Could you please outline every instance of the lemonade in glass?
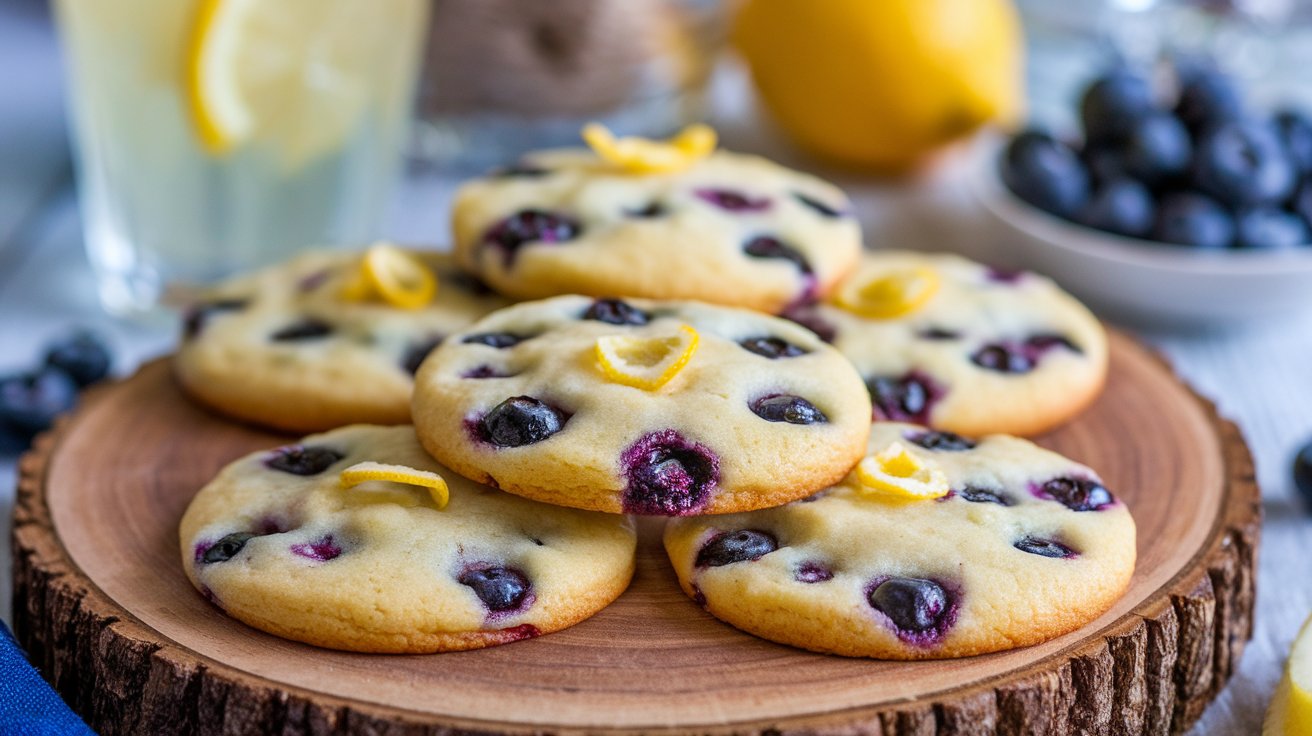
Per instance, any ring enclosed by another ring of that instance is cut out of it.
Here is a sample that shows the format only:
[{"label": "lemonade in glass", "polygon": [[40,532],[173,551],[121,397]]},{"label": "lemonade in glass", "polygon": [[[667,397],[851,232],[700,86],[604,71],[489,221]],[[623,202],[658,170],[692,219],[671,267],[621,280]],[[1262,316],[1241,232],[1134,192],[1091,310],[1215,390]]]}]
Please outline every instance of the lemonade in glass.
[{"label": "lemonade in glass", "polygon": [[374,236],[403,150],[427,10],[426,0],[57,0],[57,12],[68,70],[84,234],[103,305],[114,314],[148,311],[174,286],[211,280],[281,259],[300,247],[362,242]]}]

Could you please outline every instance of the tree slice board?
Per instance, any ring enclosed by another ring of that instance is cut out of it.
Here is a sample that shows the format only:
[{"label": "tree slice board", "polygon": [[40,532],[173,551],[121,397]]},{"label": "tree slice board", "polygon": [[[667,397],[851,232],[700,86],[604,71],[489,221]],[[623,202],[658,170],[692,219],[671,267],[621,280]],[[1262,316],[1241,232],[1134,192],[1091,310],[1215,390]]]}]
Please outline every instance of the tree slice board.
[{"label": "tree slice board", "polygon": [[176,389],[165,360],[148,364],[134,377],[96,392],[22,461],[15,534],[15,629],[39,668],[79,713],[104,734],[293,734],[605,733],[736,734],[767,733],[976,734],[1177,734],[1192,724],[1230,676],[1251,632],[1260,508],[1251,459],[1238,430],[1176,379],[1164,362],[1123,335],[1114,335],[1107,392],[1080,419],[1039,442],[1094,467],[1129,506],[1139,526],[1138,568],[1127,594],[1109,613],[1080,630],[1039,646],[974,658],[912,663],[870,661],[815,654],[760,640],[714,620],[680,592],[659,543],[659,521],[643,521],[637,574],[629,591],[599,615],[564,632],[479,651],[421,656],[378,656],[330,651],[275,638],[230,620],[193,590],[180,568],[176,526],[191,497],[220,467],[242,454],[281,443],[287,438],[216,418],[192,404]]}]

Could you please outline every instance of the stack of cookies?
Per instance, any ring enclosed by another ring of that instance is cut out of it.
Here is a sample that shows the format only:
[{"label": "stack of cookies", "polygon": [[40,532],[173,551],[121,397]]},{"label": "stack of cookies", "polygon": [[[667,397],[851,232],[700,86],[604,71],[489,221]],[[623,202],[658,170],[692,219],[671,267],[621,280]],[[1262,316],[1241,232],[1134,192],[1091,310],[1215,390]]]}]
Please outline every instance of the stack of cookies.
[{"label": "stack of cookies", "polygon": [[589,149],[541,152],[463,186],[453,206],[453,257],[377,244],[361,254],[307,253],[286,264],[218,286],[187,315],[175,373],[191,397],[229,416],[282,430],[327,432],[235,461],[199,492],[181,523],[183,565],[198,590],[234,618],[281,636],[333,648],[375,652],[436,652],[489,646],[560,630],[600,610],[625,591],[634,570],[635,516],[670,517],[663,537],[674,575],[692,602],[731,625],[766,639],[822,652],[893,659],[958,657],[1034,644],[1076,629],[1106,611],[1127,587],[1135,562],[1135,523],[1092,469],[1009,435],[1038,433],[1067,422],[1098,396],[1107,370],[1107,336],[1087,309],[1039,275],[997,271],[955,256],[861,250],[860,228],[839,188],[757,157],[716,151],[714,132],[698,125],[668,142],[616,138],[600,127],[584,130]]}]

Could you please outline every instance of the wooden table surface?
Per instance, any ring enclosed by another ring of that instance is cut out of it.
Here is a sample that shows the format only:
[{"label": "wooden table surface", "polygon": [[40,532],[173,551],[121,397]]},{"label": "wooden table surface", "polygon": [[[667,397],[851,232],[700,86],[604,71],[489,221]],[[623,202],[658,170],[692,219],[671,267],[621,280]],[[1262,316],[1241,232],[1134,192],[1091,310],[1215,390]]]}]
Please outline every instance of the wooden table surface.
[{"label": "wooden table surface", "polygon": [[[40,2],[24,0],[0,6],[0,372],[19,369],[35,360],[43,344],[75,325],[91,326],[109,336],[117,359],[116,373],[130,373],[141,360],[169,351],[173,341],[171,323],[131,324],[114,321],[100,312],[81,245],[80,226],[65,131],[61,72],[55,40]],[[1256,632],[1233,682],[1192,733],[1243,736],[1256,733],[1292,637],[1312,608],[1312,517],[1299,508],[1288,469],[1296,445],[1312,438],[1312,312],[1250,326],[1240,332],[1181,335],[1140,332],[1140,337],[1159,348],[1200,392],[1218,401],[1222,413],[1237,421],[1255,452],[1266,514],[1259,579],[1259,611]],[[959,170],[951,163],[929,179],[898,187],[835,178],[853,195],[869,241],[905,247],[964,248],[977,245],[987,232],[958,178]],[[446,228],[445,208],[454,179],[429,173],[412,175],[395,199],[386,234],[401,240],[442,242]],[[741,77],[731,69],[716,80],[715,99],[718,121],[729,148],[766,151],[788,163],[790,157],[770,133],[753,124]],[[14,485],[13,458],[0,460],[0,534],[7,539]],[[0,546],[0,619],[10,620],[10,551],[7,543]]]}]

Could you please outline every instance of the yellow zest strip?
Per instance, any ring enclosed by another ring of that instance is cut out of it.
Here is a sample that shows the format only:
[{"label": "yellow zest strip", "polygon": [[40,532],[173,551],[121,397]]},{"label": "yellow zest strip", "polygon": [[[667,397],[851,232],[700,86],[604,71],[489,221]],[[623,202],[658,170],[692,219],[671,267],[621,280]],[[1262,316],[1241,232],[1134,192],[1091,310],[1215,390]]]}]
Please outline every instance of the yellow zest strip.
[{"label": "yellow zest strip", "polygon": [[384,481],[427,488],[432,499],[439,510],[444,509],[449,501],[449,492],[447,482],[437,473],[416,469],[401,465],[364,461],[353,465],[341,471],[339,478],[342,488],[350,488],[368,481]]},{"label": "yellow zest strip", "polygon": [[690,125],[669,141],[659,141],[635,136],[618,138],[604,125],[595,122],[585,125],[581,132],[582,138],[601,158],[623,170],[632,173],[669,173],[685,170],[711,154],[717,145],[717,136],[713,128],[703,124]]},{"label": "yellow zest strip", "polygon": [[862,316],[878,319],[889,319],[906,315],[923,307],[939,290],[941,281],[937,272],[927,266],[893,270],[870,279],[860,280],[855,279],[839,287],[835,299],[838,305]]},{"label": "yellow zest strip", "polygon": [[856,467],[856,478],[864,491],[910,500],[930,500],[944,496],[949,492],[949,483],[944,473],[913,455],[900,443],[894,442],[877,454],[864,458]]},{"label": "yellow zest strip", "polygon": [[667,383],[687,365],[698,347],[700,338],[698,333],[692,326],[681,325],[677,334],[666,337],[634,337],[617,335],[601,337],[596,341],[595,354],[604,375],[614,382],[649,391],[659,389]]}]

